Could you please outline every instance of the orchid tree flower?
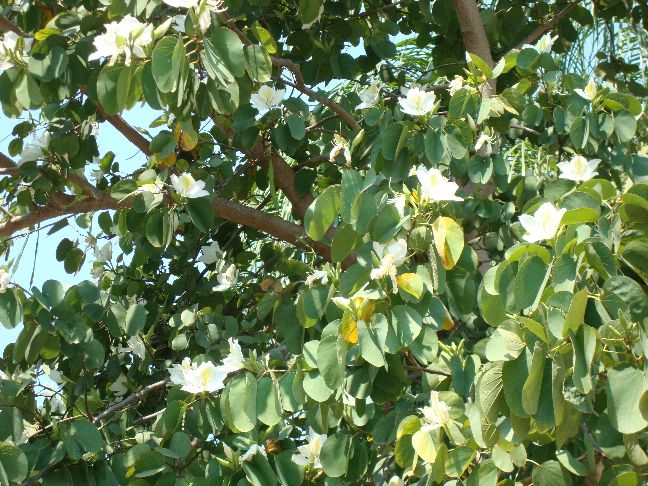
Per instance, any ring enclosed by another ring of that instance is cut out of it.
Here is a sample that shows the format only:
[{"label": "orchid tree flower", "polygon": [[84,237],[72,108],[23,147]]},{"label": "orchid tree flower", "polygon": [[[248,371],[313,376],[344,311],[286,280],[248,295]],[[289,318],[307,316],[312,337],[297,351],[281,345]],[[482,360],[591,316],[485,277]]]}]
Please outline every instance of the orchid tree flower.
[{"label": "orchid tree flower", "polygon": [[358,94],[362,102],[355,107],[356,110],[367,109],[372,107],[377,104],[380,98],[379,93],[380,89],[376,83],[372,83],[369,87],[361,90]]},{"label": "orchid tree flower", "polygon": [[454,94],[465,86],[465,81],[463,77],[459,75],[455,75],[453,79],[449,83],[448,89],[449,91],[450,96],[453,96]]},{"label": "orchid tree flower", "polygon": [[89,61],[105,58],[109,59],[108,65],[114,65],[123,53],[125,57],[124,62],[127,66],[131,64],[132,57],[143,58],[148,57],[144,49],[153,42],[153,26],[139,21],[131,15],[127,15],[118,22],[114,21],[106,25],[106,32],[95,37],[94,42],[95,52],[88,57]]},{"label": "orchid tree flower", "polygon": [[597,159],[588,160],[584,157],[580,155],[576,155],[568,162],[562,162],[557,165],[561,172],[559,178],[570,180],[577,182],[583,182],[591,179],[598,174],[596,170],[601,160]]},{"label": "orchid tree flower", "polygon": [[267,458],[267,454],[264,445],[253,444],[240,458],[241,462],[251,461],[255,455],[259,454]]},{"label": "orchid tree flower", "polygon": [[200,180],[195,180],[192,175],[184,171],[181,175],[172,174],[170,178],[174,189],[179,195],[190,199],[193,198],[197,198],[209,196],[209,192],[204,189],[205,185],[205,182]]},{"label": "orchid tree flower", "polygon": [[587,85],[584,89],[574,89],[574,93],[575,92],[583,98],[587,100],[592,101],[597,97],[598,89],[595,80],[592,78],[590,78]]},{"label": "orchid tree flower", "polygon": [[558,35],[552,37],[551,34],[547,33],[540,38],[534,45],[526,44],[522,45],[522,49],[533,49],[540,54],[545,53],[551,53],[553,45],[558,38]]},{"label": "orchid tree flower", "polygon": [[463,201],[463,199],[455,194],[459,187],[456,183],[451,181],[442,174],[439,169],[435,168],[426,169],[423,165],[415,170],[415,174],[419,181],[421,186],[421,200],[434,202],[441,201]]},{"label": "orchid tree flower", "polygon": [[133,354],[137,356],[142,360],[144,360],[146,356],[146,348],[145,344],[142,339],[138,336],[131,336],[127,341],[127,347],[119,347],[117,350],[119,355],[129,354]]},{"label": "orchid tree flower", "polygon": [[207,393],[213,393],[224,388],[224,381],[228,373],[222,366],[215,366],[211,361],[207,361],[199,365],[192,363],[189,358],[185,358],[180,365],[176,364],[172,365],[169,369],[171,382],[175,384],[180,385],[182,390],[192,394]]},{"label": "orchid tree flower", "polygon": [[49,132],[44,131],[39,138],[25,144],[21,152],[18,164],[22,164],[26,162],[31,162],[46,158],[45,157],[48,149],[50,138]]},{"label": "orchid tree flower", "polygon": [[244,358],[241,347],[237,339],[232,338],[228,338],[229,349],[229,353],[227,357],[223,360],[222,369],[226,371],[228,374],[243,369],[244,365]]},{"label": "orchid tree flower", "polygon": [[328,436],[324,434],[318,434],[311,428],[309,431],[309,435],[307,438],[307,443],[297,448],[298,452],[293,455],[292,458],[293,463],[305,467],[311,466],[315,469],[321,469],[320,456],[322,447]]},{"label": "orchid tree flower", "polygon": [[250,101],[253,107],[254,107],[260,112],[264,112],[272,109],[280,105],[285,95],[285,89],[276,89],[272,86],[262,85],[256,93],[251,95]]},{"label": "orchid tree flower", "polygon": [[414,116],[424,116],[431,112],[434,108],[436,100],[436,96],[434,92],[427,92],[419,87],[412,87],[407,90],[405,97],[399,98],[398,102],[401,109],[404,113]]},{"label": "orchid tree flower", "polygon": [[527,233],[523,237],[524,240],[532,243],[544,240],[549,240],[555,237],[558,231],[563,216],[567,210],[558,208],[551,203],[546,202],[539,207],[533,215],[524,214],[519,217],[520,222]]},{"label": "orchid tree flower", "polygon": [[408,249],[406,240],[403,237],[396,240],[392,240],[384,245],[376,242],[373,243],[373,248],[380,261],[380,267],[371,270],[370,276],[372,280],[381,279],[388,275],[391,278],[393,286],[393,293],[398,293],[397,272],[397,267],[406,261]]},{"label": "orchid tree flower", "polygon": [[96,261],[102,263],[110,261],[112,258],[112,247],[111,242],[107,241],[101,248],[97,244],[94,248],[94,253]]},{"label": "orchid tree flower", "polygon": [[323,270],[317,270],[312,273],[308,275],[305,282],[308,287],[312,287],[316,281],[320,281],[325,286],[328,282],[328,273]]},{"label": "orchid tree flower", "polygon": [[218,242],[215,241],[210,244],[201,247],[201,254],[197,260],[207,265],[214,263],[220,259],[223,255],[223,252],[220,247]]},{"label": "orchid tree flower", "polygon": [[350,149],[349,142],[341,136],[335,133],[333,141],[334,146],[330,153],[329,158],[329,162],[334,162],[337,156],[341,153],[343,154],[346,161],[347,165],[351,165],[352,158]]},{"label": "orchid tree flower", "polygon": [[450,423],[449,408],[445,401],[439,399],[439,395],[437,391],[432,391],[430,398],[430,405],[422,408],[420,410],[424,418],[424,424],[421,430],[428,431],[436,430]]},{"label": "orchid tree flower", "polygon": [[222,292],[228,290],[236,284],[238,276],[238,272],[235,265],[231,264],[225,271],[218,274],[217,277],[218,285],[214,286],[212,290],[215,292]]},{"label": "orchid tree flower", "polygon": [[5,268],[0,268],[0,294],[2,294],[6,293],[10,280],[10,275]]}]

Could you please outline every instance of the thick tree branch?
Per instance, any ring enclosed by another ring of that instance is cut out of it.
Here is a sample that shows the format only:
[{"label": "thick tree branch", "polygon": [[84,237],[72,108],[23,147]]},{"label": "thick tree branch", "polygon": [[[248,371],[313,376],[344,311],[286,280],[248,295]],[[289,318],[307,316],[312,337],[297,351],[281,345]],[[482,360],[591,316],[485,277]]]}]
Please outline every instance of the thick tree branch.
[{"label": "thick tree branch", "polygon": [[125,137],[147,156],[150,156],[152,153],[150,149],[150,142],[137,130],[127,122],[119,115],[108,115],[99,103],[95,102],[98,111],[105,120],[107,121]]},{"label": "thick tree branch", "polygon": [[[475,54],[481,58],[492,68],[494,64],[487,35],[482,21],[478,5],[475,0],[453,0],[455,8],[457,14],[466,51],[470,53]],[[488,96],[495,93],[495,80],[492,80],[482,85],[482,94]]]},{"label": "thick tree branch", "polygon": [[581,0],[576,0],[568,5],[551,19],[548,21],[542,24],[515,46],[516,49],[521,49],[524,44],[533,44],[541,37],[550,30],[567,15],[579,4]]}]

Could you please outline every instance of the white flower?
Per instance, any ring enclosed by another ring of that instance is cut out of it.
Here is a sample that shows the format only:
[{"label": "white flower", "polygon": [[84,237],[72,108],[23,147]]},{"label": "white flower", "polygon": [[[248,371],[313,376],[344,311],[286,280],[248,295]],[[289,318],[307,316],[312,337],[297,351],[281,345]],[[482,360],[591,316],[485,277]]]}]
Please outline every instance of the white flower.
[{"label": "white flower", "polygon": [[42,159],[46,156],[46,151],[48,147],[50,138],[49,132],[43,132],[40,137],[25,145],[22,150],[18,164],[22,164],[26,162],[36,161]]},{"label": "white flower", "polygon": [[229,347],[229,352],[228,356],[224,359],[222,367],[227,373],[231,373],[239,370],[244,367],[244,357],[240,346],[238,340],[231,338],[228,339]]},{"label": "white flower", "polygon": [[321,6],[320,4],[320,8],[317,16],[312,21],[302,25],[302,29],[304,29],[304,30],[309,28],[317,22],[319,22],[320,19],[324,11],[324,7],[323,2]]},{"label": "white flower", "polygon": [[389,203],[393,204],[396,208],[401,218],[405,217],[405,209],[407,205],[407,201],[404,194],[397,194],[388,200]]},{"label": "white flower", "polygon": [[221,257],[224,255],[220,247],[218,242],[215,241],[208,245],[202,246],[201,250],[201,254],[197,260],[207,265],[214,263]]},{"label": "white flower", "polygon": [[320,458],[320,454],[323,443],[326,441],[327,437],[325,434],[318,434],[311,428],[309,432],[309,436],[307,438],[307,444],[300,446],[296,449],[299,451],[292,456],[292,461],[296,464],[306,467],[311,466],[317,469],[321,468]]},{"label": "white flower", "polygon": [[355,107],[356,110],[370,108],[377,104],[379,100],[379,88],[376,83],[372,83],[369,87],[364,89],[360,91],[359,96],[361,100],[361,103]]},{"label": "white flower", "polygon": [[552,239],[558,231],[561,221],[566,209],[559,209],[552,204],[548,202],[542,204],[533,215],[524,214],[519,217],[519,221],[527,232],[523,239],[531,243],[543,240]]},{"label": "white flower", "polygon": [[199,365],[191,362],[190,358],[185,358],[180,365],[172,365],[169,369],[171,382],[178,385],[181,385],[181,389],[189,393],[196,394],[204,392],[213,393],[225,387],[224,382],[227,375],[227,371],[221,367],[217,367],[210,360]]},{"label": "white flower", "polygon": [[455,75],[453,80],[449,82],[449,93],[451,96],[464,87],[464,80],[463,76]]},{"label": "white flower", "polygon": [[429,431],[438,429],[450,422],[449,410],[448,406],[444,401],[440,400],[438,392],[432,390],[430,400],[430,405],[420,409],[424,417],[426,423],[421,429]]},{"label": "white flower", "polygon": [[256,454],[260,454],[267,457],[267,454],[264,445],[253,444],[240,458],[240,462],[250,461]]},{"label": "white flower", "polygon": [[163,0],[164,3],[172,7],[177,8],[191,8],[196,6],[199,2],[199,0]]},{"label": "white flower", "polygon": [[370,276],[372,280],[381,279],[388,275],[392,279],[393,293],[398,293],[397,274],[397,267],[404,263],[407,257],[407,243],[405,239],[401,238],[397,240],[392,240],[384,245],[376,242],[373,243],[373,248],[380,261],[380,267],[371,270]]},{"label": "white flower", "polygon": [[552,49],[554,42],[558,39],[557,35],[553,37],[548,33],[547,33],[538,40],[535,45],[525,44],[522,47],[522,49],[527,49],[527,48],[536,50],[539,54],[546,53],[550,53]]},{"label": "white flower", "polygon": [[185,27],[186,19],[187,15],[180,15],[180,14],[173,17],[173,28],[177,31],[183,33],[185,33],[186,28]]},{"label": "white flower", "polygon": [[180,195],[187,198],[196,198],[209,196],[209,192],[204,189],[205,185],[205,182],[200,180],[195,180],[191,174],[184,172],[180,176],[172,174],[170,178],[174,189]]},{"label": "white flower", "polygon": [[405,485],[404,480],[397,476],[394,476],[388,481],[387,486],[403,486]]},{"label": "white flower", "polygon": [[584,89],[575,89],[574,91],[578,94],[583,98],[587,100],[591,101],[595,99],[598,91],[596,84],[593,78],[590,79],[587,85]]},{"label": "white flower", "polygon": [[96,244],[94,248],[94,253],[96,261],[101,263],[110,261],[112,257],[112,247],[110,242],[108,240],[101,248]]},{"label": "white flower", "polygon": [[474,147],[475,151],[479,152],[485,144],[489,144],[491,140],[491,137],[485,133],[482,133],[478,138],[476,142]]},{"label": "white flower", "polygon": [[199,6],[195,8],[195,13],[198,20],[198,26],[201,32],[204,33],[208,30],[211,25],[211,10],[218,11],[218,9],[214,7],[213,2],[203,1]]},{"label": "white flower", "polygon": [[562,162],[557,165],[561,171],[559,178],[571,180],[577,182],[583,182],[591,179],[597,174],[596,169],[601,159],[593,159],[589,161],[584,156],[577,155],[568,162]]},{"label": "white flower", "polygon": [[234,264],[231,264],[226,270],[226,271],[218,274],[217,277],[219,284],[213,287],[213,292],[220,292],[225,291],[229,289],[235,285],[237,281],[238,273]]},{"label": "white flower", "polygon": [[127,347],[119,347],[117,351],[120,355],[127,354],[133,354],[137,356],[142,360],[144,360],[146,356],[146,347],[143,341],[137,336],[131,336],[127,341]]},{"label": "white flower", "polygon": [[320,281],[325,286],[328,282],[328,273],[323,270],[317,270],[312,273],[308,275],[305,282],[308,287],[312,287],[316,281]]},{"label": "white flower", "polygon": [[10,274],[4,268],[0,268],[0,294],[4,294],[7,290],[9,284],[10,278]]},{"label": "white flower", "polygon": [[115,396],[120,397],[125,395],[128,391],[127,385],[128,381],[127,376],[120,374],[116,381],[109,386],[109,390],[113,392]]},{"label": "white flower", "polygon": [[330,153],[329,158],[330,162],[334,162],[337,156],[342,152],[348,165],[350,164],[352,159],[351,157],[351,153],[348,141],[341,136],[335,133],[333,142],[334,146]]},{"label": "white flower", "polygon": [[270,86],[264,85],[259,88],[258,92],[252,95],[250,99],[252,105],[260,112],[264,112],[280,105],[284,97],[285,93],[285,89],[275,89]]},{"label": "white flower", "polygon": [[422,116],[431,112],[435,105],[436,96],[434,92],[426,92],[420,88],[416,87],[412,87],[407,92],[406,97],[398,99],[402,111],[413,116]]},{"label": "white flower", "polygon": [[24,52],[29,51],[34,40],[30,38],[23,38],[23,48],[21,52],[18,51],[18,44],[20,36],[13,32],[10,31],[5,33],[0,42],[0,70],[6,70],[14,66],[14,62],[16,58],[23,58]]},{"label": "white flower", "polygon": [[455,182],[449,181],[438,169],[434,168],[427,169],[421,165],[416,171],[416,175],[421,185],[421,201],[461,201],[464,199],[455,195],[459,187]]},{"label": "white flower", "polygon": [[88,61],[97,60],[103,58],[109,58],[108,65],[113,65],[123,53],[125,56],[124,65],[130,65],[133,56],[140,58],[146,57],[145,48],[153,42],[153,26],[139,22],[135,17],[128,15],[118,22],[112,22],[106,25],[106,33],[96,36],[94,40],[95,52],[88,57]]}]

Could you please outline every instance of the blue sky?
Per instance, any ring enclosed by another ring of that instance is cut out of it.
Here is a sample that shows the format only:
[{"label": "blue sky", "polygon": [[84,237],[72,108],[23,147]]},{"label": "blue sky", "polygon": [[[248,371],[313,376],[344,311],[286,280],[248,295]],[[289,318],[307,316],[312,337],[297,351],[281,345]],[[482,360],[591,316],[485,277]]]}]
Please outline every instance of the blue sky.
[{"label": "blue sky", "polygon": [[[11,280],[27,288],[34,271],[33,286],[40,287],[47,279],[57,279],[63,284],[73,284],[85,279],[91,279],[90,271],[93,258],[89,258],[79,272],[75,275],[67,274],[64,270],[63,265],[54,258],[55,251],[60,241],[65,237],[83,240],[85,230],[77,229],[71,217],[69,226],[51,236],[46,236],[47,230],[43,230],[36,253],[37,240],[36,233],[26,238],[17,238],[10,255],[15,259],[27,239],[25,249],[17,269]],[[98,140],[100,154],[104,155],[108,151],[114,152],[116,156],[115,160],[120,162],[121,167],[134,168],[142,165],[145,161],[144,155],[140,152],[108,123],[104,122],[100,126]],[[160,114],[147,108],[136,107],[123,115],[126,120],[133,125],[146,128]],[[24,120],[20,119],[9,119],[0,113],[0,150],[8,156],[8,145],[13,137],[11,133],[14,126]],[[0,324],[0,354],[8,344],[14,342],[20,331],[21,325],[9,331]],[[0,265],[5,265],[5,261],[0,258]]]}]

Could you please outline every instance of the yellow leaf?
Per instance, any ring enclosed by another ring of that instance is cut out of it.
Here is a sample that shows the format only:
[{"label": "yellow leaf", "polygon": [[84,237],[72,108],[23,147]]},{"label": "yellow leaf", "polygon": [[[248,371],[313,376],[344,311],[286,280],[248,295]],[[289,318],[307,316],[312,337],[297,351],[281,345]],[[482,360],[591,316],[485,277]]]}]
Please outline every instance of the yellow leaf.
[{"label": "yellow leaf", "polygon": [[464,246],[464,237],[462,228],[452,219],[448,217],[439,217],[432,225],[436,249],[441,259],[444,269],[449,270],[454,268],[462,253]]},{"label": "yellow leaf", "polygon": [[397,276],[397,283],[399,288],[412,295],[416,298],[420,298],[424,291],[423,282],[421,278],[417,274],[413,273],[405,273]]},{"label": "yellow leaf", "polygon": [[358,330],[356,321],[349,313],[345,313],[342,319],[340,326],[340,331],[345,341],[351,344],[358,344]]},{"label": "yellow leaf", "polygon": [[356,311],[356,316],[358,320],[362,320],[366,322],[369,322],[375,310],[375,304],[369,299],[359,296],[351,298],[353,303]]},{"label": "yellow leaf", "polygon": [[50,36],[59,34],[61,32],[59,29],[53,28],[45,28],[36,32],[34,36],[36,40],[41,41],[46,39]]},{"label": "yellow leaf", "polygon": [[134,465],[131,465],[131,466],[126,472],[125,476],[128,478],[132,476],[135,472],[136,470]]},{"label": "yellow leaf", "polygon": [[445,330],[449,330],[453,329],[455,325],[452,319],[447,315],[446,315],[444,319],[443,325],[443,329]]},{"label": "yellow leaf", "polygon": [[162,158],[158,156],[157,163],[158,165],[166,167],[171,167],[176,164],[177,157],[175,153],[171,153],[166,157]]},{"label": "yellow leaf", "polygon": [[437,446],[430,431],[420,429],[412,435],[412,439],[411,439],[413,447],[417,454],[427,463],[434,463],[437,453]]}]

